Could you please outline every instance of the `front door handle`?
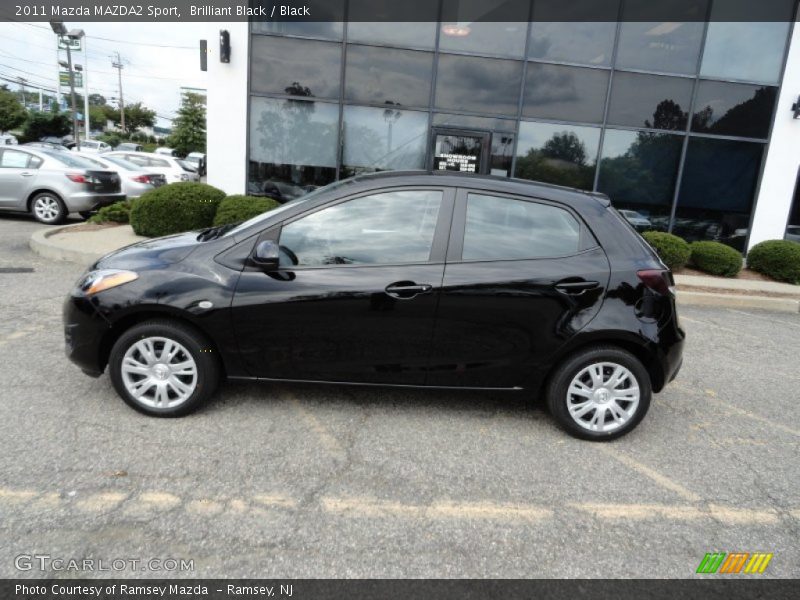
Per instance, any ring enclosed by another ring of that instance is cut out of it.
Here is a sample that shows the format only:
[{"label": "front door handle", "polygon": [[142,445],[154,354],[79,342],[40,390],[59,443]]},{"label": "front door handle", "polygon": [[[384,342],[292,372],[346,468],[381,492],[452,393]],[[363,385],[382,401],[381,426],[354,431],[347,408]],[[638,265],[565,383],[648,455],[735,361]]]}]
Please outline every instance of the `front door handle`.
[{"label": "front door handle", "polygon": [[23,172],[19,174],[23,177],[29,177],[34,175],[34,173],[28,172]]},{"label": "front door handle", "polygon": [[402,299],[410,299],[420,294],[429,293],[432,289],[432,285],[428,284],[418,284],[414,282],[405,281],[389,284],[385,289],[385,293],[393,298]]},{"label": "front door handle", "polygon": [[596,281],[576,280],[571,281],[567,280],[558,282],[555,284],[555,288],[560,292],[569,295],[580,295],[587,291],[597,288],[600,284]]}]

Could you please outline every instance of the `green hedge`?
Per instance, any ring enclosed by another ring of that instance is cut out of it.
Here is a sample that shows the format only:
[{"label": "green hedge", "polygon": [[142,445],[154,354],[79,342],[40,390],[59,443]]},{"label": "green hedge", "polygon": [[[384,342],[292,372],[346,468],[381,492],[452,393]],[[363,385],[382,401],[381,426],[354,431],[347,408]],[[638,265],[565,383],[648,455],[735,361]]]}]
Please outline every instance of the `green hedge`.
[{"label": "green hedge", "polygon": [[103,207],[94,215],[90,217],[88,221],[92,223],[106,223],[110,222],[127,224],[130,220],[131,200],[125,200]]},{"label": "green hedge", "polygon": [[222,200],[217,210],[213,224],[216,226],[241,222],[278,207],[279,203],[271,198],[240,195],[231,195]]},{"label": "green hedge", "polygon": [[219,204],[225,196],[224,192],[207,184],[192,182],[181,182],[166,185],[144,193],[133,205],[130,215],[130,222],[136,234],[149,237],[156,237],[208,227],[212,225]]},{"label": "green hedge", "polygon": [[646,231],[642,235],[646,241],[650,244],[667,267],[674,271],[679,270],[686,265],[690,257],[691,252],[689,244],[680,237],[665,232],[653,231]]},{"label": "green hedge", "polygon": [[735,277],[743,267],[743,257],[737,250],[719,242],[709,241],[698,241],[691,244],[691,264],[698,269],[707,273],[727,277]]},{"label": "green hedge", "polygon": [[774,279],[800,285],[800,243],[786,240],[769,240],[757,244],[750,249],[747,256],[748,267]]}]

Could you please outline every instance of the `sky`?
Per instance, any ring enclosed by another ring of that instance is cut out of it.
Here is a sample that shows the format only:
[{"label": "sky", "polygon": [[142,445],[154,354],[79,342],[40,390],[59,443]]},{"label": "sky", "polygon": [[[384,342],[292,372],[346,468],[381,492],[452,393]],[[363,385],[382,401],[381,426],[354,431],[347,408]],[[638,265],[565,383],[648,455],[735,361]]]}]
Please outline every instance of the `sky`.
[{"label": "sky", "polygon": [[[89,94],[98,93],[106,97],[118,97],[117,70],[111,67],[112,57],[118,50],[124,65],[122,73],[124,100],[126,104],[140,101],[146,106],[157,111],[159,118],[157,124],[168,127],[179,106],[181,86],[207,88],[206,73],[200,71],[199,56],[199,40],[207,37],[209,29],[207,23],[108,23],[67,21],[68,29],[79,28],[85,31],[88,64],[84,65],[83,54],[73,55],[73,62],[88,68]],[[1,22],[0,27],[0,76],[12,79],[22,77],[28,80],[28,91],[39,85],[54,89],[57,75],[56,43],[55,36],[48,23]],[[12,89],[19,87],[3,80]]]}]

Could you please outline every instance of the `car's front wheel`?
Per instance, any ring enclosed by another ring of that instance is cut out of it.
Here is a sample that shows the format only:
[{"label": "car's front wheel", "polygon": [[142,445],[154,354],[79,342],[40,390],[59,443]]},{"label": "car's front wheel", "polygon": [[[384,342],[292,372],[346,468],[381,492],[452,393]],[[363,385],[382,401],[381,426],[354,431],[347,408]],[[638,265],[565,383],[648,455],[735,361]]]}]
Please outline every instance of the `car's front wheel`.
[{"label": "car's front wheel", "polygon": [[64,203],[58,196],[50,192],[44,192],[36,195],[31,201],[31,212],[38,221],[47,224],[57,224],[62,222],[66,219],[68,212]]},{"label": "car's front wheel", "polygon": [[548,408],[561,427],[574,436],[579,438],[598,441],[615,439],[629,433],[641,422],[649,408],[652,392],[649,375],[640,361],[628,351],[612,346],[600,346],[580,351],[561,364],[552,375],[546,392]]},{"label": "car's front wheel", "polygon": [[182,416],[195,410],[211,397],[219,383],[220,368],[217,356],[208,340],[193,328],[182,323],[165,320],[154,320],[137,324],[122,334],[113,347],[109,359],[110,377],[117,392],[127,404],[139,411],[153,416],[168,417]]}]

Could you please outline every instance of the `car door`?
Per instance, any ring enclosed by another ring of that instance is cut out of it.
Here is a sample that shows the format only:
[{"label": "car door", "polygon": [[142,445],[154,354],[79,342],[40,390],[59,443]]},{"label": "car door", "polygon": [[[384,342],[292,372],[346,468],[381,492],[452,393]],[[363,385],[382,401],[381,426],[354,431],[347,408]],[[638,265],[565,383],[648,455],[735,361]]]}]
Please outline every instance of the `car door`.
[{"label": "car door", "polygon": [[580,217],[565,206],[529,198],[474,190],[459,190],[455,211],[431,354],[431,363],[426,383],[430,385],[505,388],[521,387],[538,374],[562,345],[588,322],[599,310],[609,278],[609,265],[605,255]]},{"label": "car door", "polygon": [[424,187],[373,191],[336,201],[292,219],[262,234],[263,238],[277,240],[281,251],[280,267],[270,272],[248,267],[243,271],[232,304],[233,323],[244,363],[253,375],[266,378],[366,383],[423,384],[427,365],[437,300],[441,284],[454,192],[448,188]]},{"label": "car door", "polygon": [[0,150],[0,208],[19,209],[24,210],[29,192],[38,174],[37,168],[43,161],[39,158],[22,150],[4,148]]}]

